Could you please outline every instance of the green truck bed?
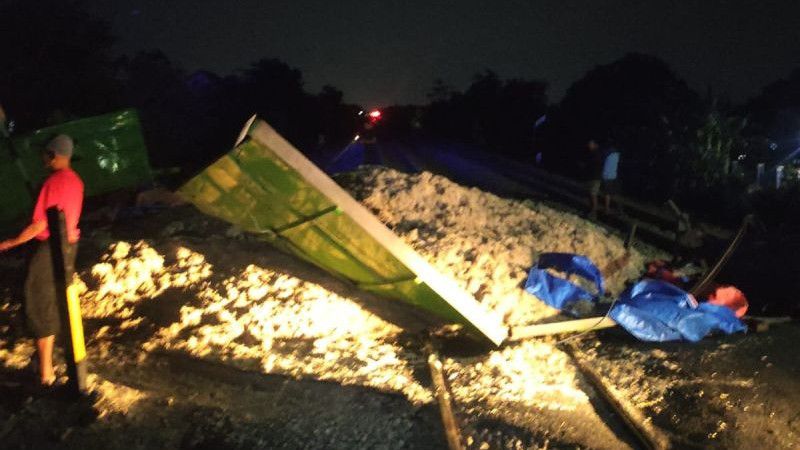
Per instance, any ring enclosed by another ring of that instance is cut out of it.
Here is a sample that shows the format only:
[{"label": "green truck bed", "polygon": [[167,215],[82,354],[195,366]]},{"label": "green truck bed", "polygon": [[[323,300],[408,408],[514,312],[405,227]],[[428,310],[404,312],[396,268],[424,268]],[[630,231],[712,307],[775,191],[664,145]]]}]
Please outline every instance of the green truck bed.
[{"label": "green truck bed", "polygon": [[492,314],[451,279],[443,276],[324,173],[264,122],[251,120],[245,127],[235,148],[188,182],[179,191],[204,213],[223,219],[261,237],[282,250],[292,253],[336,275],[352,281],[362,289],[388,298],[400,300],[434,314],[447,321],[460,324],[498,346],[507,336],[507,330],[496,315]]},{"label": "green truck bed", "polygon": [[85,183],[85,195],[89,197],[143,184],[152,181],[152,172],[150,167],[137,113],[133,109],[109,114],[86,118],[38,130],[28,135],[13,137],[11,142],[5,139],[0,140],[0,177],[4,191],[0,198],[0,228],[4,228],[24,218],[31,213],[37,188],[45,178],[46,174],[40,155],[48,140],[57,134],[64,133],[70,135],[76,144],[72,166]]}]

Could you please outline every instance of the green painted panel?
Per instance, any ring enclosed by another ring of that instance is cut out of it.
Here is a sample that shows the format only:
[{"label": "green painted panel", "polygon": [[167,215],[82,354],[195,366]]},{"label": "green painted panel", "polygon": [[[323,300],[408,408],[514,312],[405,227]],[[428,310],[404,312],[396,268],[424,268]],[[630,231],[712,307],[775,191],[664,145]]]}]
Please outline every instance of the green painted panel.
[{"label": "green painted panel", "polygon": [[152,172],[150,167],[137,113],[133,109],[119,112],[86,118],[38,130],[28,135],[13,138],[13,144],[19,159],[13,157],[7,141],[0,144],[0,171],[5,189],[13,191],[14,195],[0,198],[0,225],[18,220],[31,211],[34,199],[27,193],[26,180],[33,186],[39,186],[47,174],[40,155],[48,140],[57,134],[63,133],[71,136],[76,144],[72,166],[84,180],[86,197],[103,194],[124,188],[133,187],[152,181]]},{"label": "green painted panel", "polygon": [[233,150],[212,164],[182,187],[180,193],[205,213],[238,225],[246,231],[257,234],[280,249],[294,254],[340,277],[350,280],[363,289],[388,298],[400,300],[430,312],[448,321],[459,323],[498,345],[506,337],[506,330],[477,301],[436,271],[364,208],[263,122],[257,122],[247,139]]},{"label": "green painted panel", "polygon": [[19,169],[13,161],[2,161],[0,164],[0,181],[2,179],[3,195],[0,195],[0,226],[4,224],[9,224],[14,221],[32,213],[33,200],[26,186],[26,182]]},{"label": "green painted panel", "polygon": [[92,196],[152,181],[152,175],[137,113],[133,109],[119,112],[81,119],[38,130],[27,136],[14,138],[15,147],[23,162],[28,173],[36,180],[42,179],[45,175],[40,156],[41,150],[54,135],[63,133],[72,137],[75,143],[73,167],[80,175],[85,183],[86,195]]}]

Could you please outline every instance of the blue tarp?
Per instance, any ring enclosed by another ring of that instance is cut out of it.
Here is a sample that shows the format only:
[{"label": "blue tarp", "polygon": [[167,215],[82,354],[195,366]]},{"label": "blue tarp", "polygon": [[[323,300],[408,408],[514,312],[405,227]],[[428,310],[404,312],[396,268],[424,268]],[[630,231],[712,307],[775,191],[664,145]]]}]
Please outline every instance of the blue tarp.
[{"label": "blue tarp", "polygon": [[[698,341],[712,332],[719,331],[729,334],[746,330],[746,326],[728,308],[707,303],[698,303],[692,295],[671,284],[660,280],[646,279],[640,281],[622,293],[609,312],[608,316],[640,340],[661,342],[679,340]],[[524,289],[551,306],[575,316],[575,305],[581,302],[595,302],[603,293],[603,279],[598,269],[584,256],[562,253],[547,253],[541,255],[537,264],[531,270]],[[548,267],[562,272],[579,275],[593,282],[599,293],[593,294],[565,279],[554,276],[547,272]]]},{"label": "blue tarp", "polygon": [[698,341],[713,331],[721,331],[727,334],[746,330],[746,326],[735,316],[734,312],[726,307],[697,302],[692,296],[675,286],[660,280],[647,279],[638,282],[623,293],[609,313],[612,319],[640,340],[661,342],[679,340]]},{"label": "blue tarp", "polygon": [[[577,316],[576,307],[579,302],[588,302],[595,303],[599,297],[604,294],[604,284],[602,276],[599,270],[589,259],[584,256],[566,253],[545,253],[540,255],[536,266],[531,269],[525,287],[527,291],[554,308],[567,312]],[[572,275],[581,276],[595,285],[596,292],[592,293],[568,280],[551,275],[546,269],[552,269]]]}]

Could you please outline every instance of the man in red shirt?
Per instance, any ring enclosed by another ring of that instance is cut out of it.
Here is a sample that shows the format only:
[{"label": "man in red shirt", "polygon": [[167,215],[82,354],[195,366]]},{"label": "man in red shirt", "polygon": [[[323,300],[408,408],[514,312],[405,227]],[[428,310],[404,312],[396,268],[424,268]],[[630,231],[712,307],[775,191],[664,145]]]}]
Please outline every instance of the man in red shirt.
[{"label": "man in red shirt", "polygon": [[35,206],[31,222],[17,237],[0,242],[0,252],[23,244],[33,239],[39,241],[38,246],[31,260],[25,285],[25,301],[24,306],[27,325],[35,338],[39,363],[40,381],[43,385],[51,385],[55,380],[52,357],[55,336],[59,330],[58,306],[56,300],[56,291],[51,260],[46,210],[54,206],[64,212],[67,230],[68,248],[65,258],[66,265],[70,266],[74,264],[78,241],[80,236],[78,225],[82,206],[84,185],[81,179],[71,168],[70,163],[73,151],[73,141],[69,136],[61,134],[55,137],[47,145],[43,154],[43,161],[51,173],[42,186]]}]

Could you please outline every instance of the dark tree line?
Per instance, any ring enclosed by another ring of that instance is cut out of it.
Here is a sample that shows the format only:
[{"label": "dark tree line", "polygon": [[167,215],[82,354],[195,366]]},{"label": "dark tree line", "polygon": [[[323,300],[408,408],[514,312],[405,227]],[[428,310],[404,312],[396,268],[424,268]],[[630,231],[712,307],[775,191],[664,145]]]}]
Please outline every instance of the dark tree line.
[{"label": "dark tree line", "polygon": [[800,154],[800,69],[795,70],[789,77],[769,85],[755,98],[738,106],[709,92],[702,95],[694,91],[663,61],[654,56],[632,53],[612,62],[593,68],[571,86],[558,104],[546,104],[546,83],[521,80],[504,81],[490,71],[477,75],[471,85],[461,93],[437,79],[429,93],[429,104],[424,107],[422,132],[435,137],[461,140],[484,146],[488,150],[532,164],[540,153],[544,169],[576,178],[586,178],[589,160],[586,143],[591,139],[616,148],[622,155],[619,171],[625,194],[652,202],[674,199],[685,208],[705,214],[707,219],[733,224],[757,202],[763,205],[763,194],[751,195],[757,163],[766,163],[765,180],[774,181],[774,167],[779,164],[785,165],[785,191],[796,188]]},{"label": "dark tree line", "polygon": [[9,115],[14,118],[21,129],[29,129],[67,119],[105,112],[119,105],[122,99],[116,74],[116,65],[110,53],[114,39],[108,24],[88,15],[81,5],[73,1],[44,0],[35,2],[27,1],[0,2],[0,40],[3,44],[0,60],[0,99]]},{"label": "dark tree line", "polygon": [[0,2],[0,41],[5,43],[3,55],[0,59],[0,101],[20,133],[74,119],[132,107],[139,111],[152,163],[157,166],[199,167],[231,147],[233,138],[250,115],[258,114],[296,145],[305,150],[321,145],[339,145],[352,136],[357,126],[357,107],[343,104],[343,92],[331,86],[324,86],[318,94],[305,91],[301,72],[276,59],[265,58],[255,62],[239,73],[223,77],[210,72],[187,73],[158,49],[114,59],[110,52],[114,39],[108,24],[91,16],[81,1],[45,0],[34,2],[15,0]]},{"label": "dark tree line", "polygon": [[251,115],[256,114],[267,121],[296,146],[307,151],[322,145],[341,145],[353,135],[356,125],[356,107],[343,104],[343,92],[331,86],[324,86],[318,94],[311,94],[305,91],[301,72],[276,59],[261,59],[241,73],[224,77],[204,71],[187,74],[172,64],[165,55],[157,51],[141,53],[123,62],[127,105],[136,107],[140,112],[155,164],[163,166],[172,165],[198,167],[230,148],[241,127]]},{"label": "dark tree line", "polygon": [[670,189],[669,181],[675,177],[676,161],[672,150],[697,123],[702,109],[700,98],[661,61],[653,56],[630,54],[615,62],[594,68],[569,88],[560,104],[552,108],[541,130],[541,141],[548,166],[566,173],[576,170],[575,163],[585,158],[585,144],[590,138],[618,147],[624,154],[622,171],[625,180],[652,195]]},{"label": "dark tree line", "polygon": [[459,92],[449,87],[441,80],[436,80],[428,96],[430,103],[426,106],[422,121],[422,126],[426,133],[433,136],[470,142],[487,147],[506,155],[521,158],[529,156],[533,144],[534,124],[547,110],[546,83],[542,81],[517,79],[501,80],[496,73],[488,70],[475,76],[470,86],[463,92]]},{"label": "dark tree line", "polygon": [[[765,88],[761,94],[744,105],[730,105],[710,95],[696,94],[664,61],[650,55],[632,54],[590,70],[570,87],[559,104],[548,104],[546,82],[537,80],[503,79],[490,70],[479,73],[463,92],[435,80],[426,105],[387,107],[378,133],[389,140],[417,136],[474,143],[502,155],[530,163],[541,152],[545,169],[580,178],[586,161],[585,143],[593,138],[615,146],[622,152],[621,175],[626,193],[650,199],[720,197],[738,182],[733,160],[751,168],[758,161],[777,163],[800,146],[800,69]],[[342,92],[330,85],[313,94],[306,90],[301,72],[276,59],[264,58],[227,77],[205,71],[187,73],[157,49],[116,59],[110,55],[114,37],[107,23],[92,17],[78,0],[0,0],[0,41],[6,43],[0,63],[0,101],[21,132],[76,118],[134,106],[140,113],[152,162],[158,166],[200,166],[228,149],[246,118],[257,113],[302,150],[309,151],[322,146],[342,147],[358,130],[358,106],[344,104]]]}]

